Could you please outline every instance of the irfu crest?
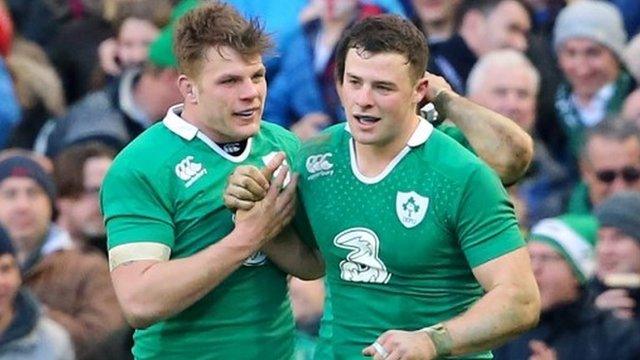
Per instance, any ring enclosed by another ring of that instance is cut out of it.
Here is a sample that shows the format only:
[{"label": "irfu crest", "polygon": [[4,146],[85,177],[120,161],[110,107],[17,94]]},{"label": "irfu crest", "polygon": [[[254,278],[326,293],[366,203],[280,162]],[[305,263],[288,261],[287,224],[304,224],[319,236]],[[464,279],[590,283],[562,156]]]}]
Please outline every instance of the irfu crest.
[{"label": "irfu crest", "polygon": [[396,211],[398,218],[403,225],[408,228],[412,228],[418,225],[425,217],[429,203],[429,198],[420,195],[413,191],[408,193],[402,192],[398,192],[396,198]]}]

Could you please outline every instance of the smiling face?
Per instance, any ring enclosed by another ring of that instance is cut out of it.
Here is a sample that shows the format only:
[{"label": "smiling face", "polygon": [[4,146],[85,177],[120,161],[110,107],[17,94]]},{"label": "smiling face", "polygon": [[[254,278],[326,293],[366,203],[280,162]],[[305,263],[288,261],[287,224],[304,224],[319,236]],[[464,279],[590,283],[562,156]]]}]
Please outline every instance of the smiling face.
[{"label": "smiling face", "polygon": [[528,246],[532,267],[540,293],[542,312],[562,304],[566,304],[576,300],[579,295],[579,283],[570,266],[567,262],[554,248],[547,244],[539,242],[530,242]]},{"label": "smiling face", "polygon": [[183,81],[190,81],[192,101],[186,106],[192,106],[196,115],[192,121],[216,142],[227,142],[243,140],[252,136],[258,132],[266,95],[265,69],[260,55],[244,57],[234,50],[228,47],[212,48],[208,50],[199,73],[195,79],[188,79],[183,75]]},{"label": "smiling face", "polygon": [[118,36],[118,46],[117,55],[123,67],[127,68],[137,66],[141,66],[147,59],[148,50],[149,46],[159,33],[159,29],[151,22],[143,19],[138,19],[132,17],[124,21],[120,29]]},{"label": "smiling face", "polygon": [[599,229],[598,236],[598,241],[596,249],[597,257],[597,274],[600,279],[604,279],[607,275],[619,273],[633,273],[640,274],[640,242],[637,240],[625,234],[617,228],[607,226]]},{"label": "smiling face", "polygon": [[405,142],[416,126],[418,119],[415,111],[417,104],[426,93],[426,81],[412,79],[410,65],[405,56],[395,53],[388,52],[375,54],[353,48],[348,51],[346,58],[344,76],[340,89],[340,94],[351,132],[357,143],[379,147],[396,146]]},{"label": "smiling face", "polygon": [[574,38],[566,41],[558,48],[558,62],[563,73],[572,87],[572,91],[582,99],[590,99],[599,90],[604,86],[614,81],[617,77],[620,71],[620,65],[613,52],[604,46],[594,41],[584,38]]}]

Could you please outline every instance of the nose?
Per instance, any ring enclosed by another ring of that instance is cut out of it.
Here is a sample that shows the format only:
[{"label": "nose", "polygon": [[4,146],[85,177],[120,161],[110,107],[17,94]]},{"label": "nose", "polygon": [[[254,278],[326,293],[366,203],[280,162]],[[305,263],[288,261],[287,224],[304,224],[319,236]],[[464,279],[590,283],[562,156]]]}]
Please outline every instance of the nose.
[{"label": "nose", "polygon": [[371,88],[367,85],[363,86],[359,89],[355,90],[355,95],[354,100],[356,105],[361,108],[364,109],[371,107],[372,105]]},{"label": "nose", "polygon": [[625,190],[632,190],[633,186],[629,183],[625,182],[622,176],[618,175],[611,184],[610,187],[610,194],[614,194],[620,191]]},{"label": "nose", "polygon": [[259,87],[260,85],[253,82],[249,80],[244,82],[243,83],[240,90],[240,98],[243,100],[252,100],[255,98],[259,96]]}]

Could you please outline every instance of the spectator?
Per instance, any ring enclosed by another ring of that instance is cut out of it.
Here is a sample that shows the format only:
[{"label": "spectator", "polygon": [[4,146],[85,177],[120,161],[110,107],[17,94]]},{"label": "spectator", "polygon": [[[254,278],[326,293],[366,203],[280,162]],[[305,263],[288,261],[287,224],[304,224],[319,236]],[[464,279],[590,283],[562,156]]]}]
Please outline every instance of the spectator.
[{"label": "spectator", "polygon": [[46,122],[53,117],[59,117],[64,115],[66,110],[66,104],[62,82],[45,53],[37,44],[20,37],[14,41],[14,47],[8,59],[7,65],[14,79],[17,97],[23,113],[20,121],[12,132],[7,147],[18,147],[28,149],[33,149],[38,134]]},{"label": "spectator", "polygon": [[640,328],[631,321],[618,319],[608,312],[597,309],[592,303],[585,286],[594,269],[594,245],[597,229],[597,222],[591,216],[575,215],[566,215],[543,220],[534,226],[530,235],[528,247],[536,280],[540,291],[542,310],[540,322],[537,327],[495,351],[495,359],[568,359],[595,360],[606,359],[631,360],[640,358]]},{"label": "spectator", "polygon": [[286,52],[284,53],[280,72],[270,85],[265,111],[265,119],[291,129],[297,135],[304,140],[309,138],[328,125],[344,120],[344,114],[336,91],[334,74],[335,68],[334,55],[336,44],[344,31],[359,18],[383,12],[381,8],[356,0],[343,0],[339,3],[332,0],[314,0],[309,5],[319,7],[320,18],[312,20],[302,25],[301,29],[293,36]]},{"label": "spectator", "polygon": [[557,89],[555,106],[563,132],[567,138],[567,142],[562,150],[562,156],[567,166],[574,171],[579,151],[584,140],[584,131],[602,122],[605,118],[614,116],[619,112],[626,97],[634,88],[634,81],[622,64],[622,58],[627,36],[623,26],[622,18],[619,12],[613,5],[600,1],[585,0],[572,3],[560,12],[554,28],[554,47],[556,51],[559,65],[567,81]]},{"label": "spectator", "polygon": [[581,182],[576,185],[572,192],[568,205],[568,213],[590,213],[593,207],[598,205],[608,197],[617,192],[624,190],[640,190],[640,129],[633,124],[620,121],[609,121],[595,127],[588,132],[581,154],[580,164]]},{"label": "spectator", "polygon": [[39,136],[44,140],[44,146],[35,149],[53,157],[63,148],[69,145],[90,140],[98,140],[116,148],[120,149],[157,120],[163,117],[169,107],[180,101],[180,95],[177,85],[178,73],[175,68],[175,59],[170,55],[171,37],[160,37],[151,45],[149,61],[143,69],[130,71],[124,74],[118,82],[89,95],[71,107],[65,117],[55,120],[49,129],[45,128]]},{"label": "spectator", "polygon": [[450,39],[433,50],[428,67],[435,74],[444,76],[456,92],[462,94],[466,93],[465,85],[470,71],[479,57],[493,50],[504,48],[511,48],[521,51],[528,50],[528,36],[531,26],[529,16],[525,7],[519,0],[467,0],[460,6],[457,23],[457,34]]},{"label": "spectator", "polygon": [[[536,119],[537,95],[539,90],[540,76],[533,64],[522,54],[514,50],[505,49],[492,52],[480,58],[470,73],[467,86],[470,99],[513,120],[523,129],[533,137]],[[543,143],[534,137],[534,156],[528,172],[518,185],[509,189],[511,196],[514,201],[521,226],[527,227],[543,218],[559,215],[564,209],[571,184],[567,171],[555,161]]]},{"label": "spectator", "polygon": [[96,343],[112,331],[123,325],[123,319],[110,281],[107,262],[100,254],[85,254],[75,249],[68,234],[50,221],[55,200],[55,189],[53,181],[35,161],[28,157],[13,154],[0,160],[0,224],[6,228],[16,246],[18,262],[24,274],[24,283],[47,308],[47,314],[69,332],[74,343],[77,356],[80,357]]},{"label": "spectator", "polygon": [[22,285],[22,278],[16,257],[16,253],[9,237],[4,230],[0,227],[0,285],[2,289],[2,295],[0,299],[0,359],[40,359],[69,360],[74,358],[73,348],[68,333],[59,325],[47,317],[37,302]]},{"label": "spectator", "polygon": [[591,287],[597,296],[595,302],[598,307],[608,310],[613,310],[616,315],[622,318],[632,318],[640,326],[640,193],[634,192],[622,192],[612,196],[595,209],[595,214],[601,226],[598,234],[596,275],[591,282]]},{"label": "spectator", "polygon": [[425,34],[431,50],[434,51],[434,46],[449,39],[455,32],[455,14],[462,0],[439,1],[437,0],[410,0],[412,8],[415,17],[414,21],[417,25]]},{"label": "spectator", "polygon": [[101,68],[107,75],[114,76],[120,75],[124,70],[143,66],[148,58],[148,47],[155,39],[159,35],[160,29],[167,25],[171,8],[169,1],[147,0],[121,0],[116,2],[114,25],[116,37],[107,39],[100,44],[99,51]]},{"label": "spectator", "polygon": [[58,192],[57,205],[58,213],[57,224],[68,232],[76,245],[83,250],[90,251],[98,250],[106,256],[106,237],[103,217],[100,210],[99,199],[99,194],[104,177],[115,156],[115,150],[100,143],[85,143],[71,146],[63,150],[55,159],[54,176]]}]

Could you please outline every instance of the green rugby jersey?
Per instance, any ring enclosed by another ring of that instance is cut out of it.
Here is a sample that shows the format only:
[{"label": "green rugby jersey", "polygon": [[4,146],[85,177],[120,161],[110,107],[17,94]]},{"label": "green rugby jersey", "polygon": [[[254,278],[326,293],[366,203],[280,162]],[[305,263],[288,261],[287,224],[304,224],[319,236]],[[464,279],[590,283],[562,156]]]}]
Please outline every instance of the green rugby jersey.
[{"label": "green rugby jersey", "polygon": [[[174,106],[161,123],[155,124],[136,139],[117,156],[105,179],[101,196],[102,209],[105,216],[111,258],[114,249],[134,243],[149,242],[159,244],[170,253],[170,259],[183,258],[194,254],[215,243],[231,232],[234,227],[231,212],[224,207],[222,195],[229,175],[239,164],[250,164],[262,167],[276,151],[285,151],[290,162],[300,146],[297,137],[278,126],[263,122],[258,134],[250,139],[245,152],[233,158],[191,125],[178,116],[182,108]],[[133,353],[137,359],[288,359],[293,356],[294,342],[294,327],[287,290],[286,276],[261,253],[257,253],[206,296],[176,316],[135,332]],[[166,281],[181,281],[178,277]]]},{"label": "green rugby jersey", "polygon": [[[484,294],[471,269],[524,245],[510,201],[497,176],[480,160],[449,137],[422,120],[405,148],[380,175],[374,178],[363,176],[356,168],[352,138],[344,124],[329,128],[317,138],[302,147],[296,168],[300,173],[299,194],[304,211],[300,218],[307,217],[317,244],[326,262],[327,297],[316,359],[362,359],[361,351],[385,331],[392,329],[415,330],[449,319],[463,312]],[[466,358],[491,358],[490,351]]]}]

